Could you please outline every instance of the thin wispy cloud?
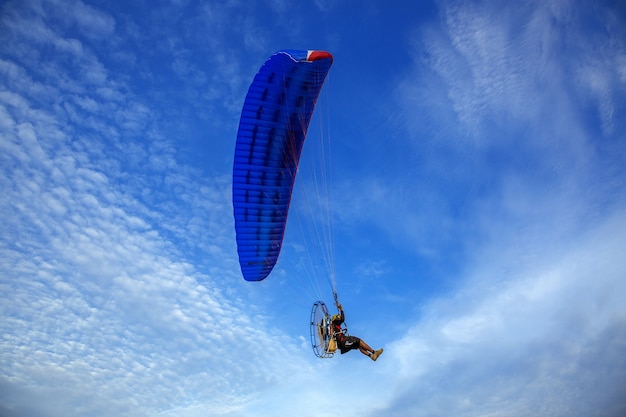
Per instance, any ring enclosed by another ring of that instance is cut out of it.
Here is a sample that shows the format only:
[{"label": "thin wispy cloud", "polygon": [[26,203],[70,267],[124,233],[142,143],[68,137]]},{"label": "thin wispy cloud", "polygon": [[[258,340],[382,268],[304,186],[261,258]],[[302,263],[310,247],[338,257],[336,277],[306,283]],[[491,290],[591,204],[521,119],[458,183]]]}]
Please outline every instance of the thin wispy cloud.
[{"label": "thin wispy cloud", "polygon": [[[402,84],[426,87],[411,88],[404,100],[410,103],[429,99],[424,94],[435,93],[435,105],[446,107],[447,102],[455,112],[442,118],[442,134],[434,137],[446,150],[466,146],[474,150],[458,159],[465,167],[470,192],[464,201],[470,215],[457,221],[473,221],[472,229],[458,224],[458,233],[472,232],[466,243],[462,273],[463,287],[456,293],[426,306],[419,324],[393,345],[392,354],[398,357],[398,396],[388,407],[372,415],[588,415],[620,415],[625,406],[619,395],[626,385],[620,348],[624,343],[624,309],[618,301],[626,289],[618,281],[626,265],[620,258],[624,224],[623,210],[606,209],[624,201],[602,185],[590,190],[590,184],[605,179],[603,168],[616,162],[595,151],[602,141],[613,140],[606,103],[595,101],[603,129],[591,131],[584,116],[589,109],[576,101],[590,90],[578,79],[571,79],[595,52],[593,43],[578,44],[576,56],[570,50],[578,36],[568,34],[561,25],[581,24],[568,7],[555,11],[548,5],[533,5],[530,10],[513,5],[496,11],[488,3],[443,5],[439,29],[429,28],[416,50],[419,56],[427,58],[416,65],[419,74],[435,73],[440,84],[428,85],[415,78]],[[612,31],[602,41],[613,46],[602,51],[611,51],[594,72],[607,83],[616,83],[614,64],[625,50]],[[623,176],[610,169],[612,179],[621,178],[612,191],[623,190]],[[472,163],[472,158],[488,162],[490,158],[502,158],[502,164]],[[459,121],[461,129],[447,129],[451,116]],[[443,85],[448,97],[442,103],[437,98]],[[416,134],[417,150],[421,148],[425,136]],[[613,365],[622,371],[595,373]],[[537,170],[529,173],[524,166],[530,162]],[[518,152],[525,160],[519,160],[509,152]],[[480,184],[489,181],[489,190]]]}]

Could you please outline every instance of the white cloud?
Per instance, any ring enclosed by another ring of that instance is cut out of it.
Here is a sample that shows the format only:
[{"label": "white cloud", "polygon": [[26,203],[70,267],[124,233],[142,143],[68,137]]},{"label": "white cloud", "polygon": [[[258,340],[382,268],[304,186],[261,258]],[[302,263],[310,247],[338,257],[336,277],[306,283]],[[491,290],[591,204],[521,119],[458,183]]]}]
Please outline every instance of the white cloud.
[{"label": "white cloud", "polygon": [[[71,408],[77,415],[159,412],[175,404],[186,403],[187,392],[192,392],[204,410],[230,409],[236,403],[245,404],[258,384],[275,384],[282,377],[276,370],[289,374],[299,362],[290,341],[276,342],[282,336],[266,328],[262,320],[245,312],[245,305],[222,294],[213,277],[202,276],[191,266],[172,256],[170,245],[134,208],[137,204],[120,194],[107,172],[81,166],[90,154],[57,160],[55,154],[65,154],[60,143],[56,149],[40,146],[45,134],[37,125],[25,129],[19,144],[29,157],[12,170],[13,186],[9,187],[1,208],[8,225],[3,228],[2,290],[12,301],[2,303],[2,333],[13,336],[2,341],[3,371],[11,386],[29,386],[28,395],[39,400],[49,416],[62,415]],[[5,403],[9,408],[25,406],[11,400]],[[277,364],[286,357],[292,357],[291,364]],[[34,178],[30,185],[19,178]]]},{"label": "white cloud", "polygon": [[76,1],[68,3],[62,1],[61,3],[68,6],[73,10],[65,16],[73,18],[85,36],[101,40],[105,40],[113,34],[115,30],[115,21],[109,14],[88,5],[81,1]]},{"label": "white cloud", "polygon": [[[5,298],[0,304],[2,340],[0,344],[3,392],[15,394],[1,397],[3,415],[35,414],[53,417],[63,415],[151,415],[171,410],[172,414],[203,412],[229,413],[241,410],[267,387],[275,386],[290,375],[305,372],[308,365],[292,339],[284,336],[248,303],[223,283],[240,283],[240,278],[234,275],[230,210],[227,179],[201,179],[194,171],[177,163],[176,147],[153,127],[153,108],[127,91],[123,81],[109,79],[109,71],[85,44],[64,37],[42,20],[32,28],[42,35],[36,39],[25,35],[25,21],[8,24],[5,16],[3,26],[23,42],[55,43],[65,52],[51,57],[45,67],[28,55],[2,60],[2,84],[9,89],[0,95],[2,179],[0,258],[0,286]],[[78,21],[96,22],[101,35],[106,34],[113,23],[78,1]],[[189,264],[184,248],[199,251],[212,245],[220,250],[203,252],[208,274]],[[70,75],[76,69],[90,69],[86,77]],[[74,68],[62,61],[69,56]]]},{"label": "white cloud", "polygon": [[[626,406],[619,394],[626,385],[623,372],[626,365],[620,352],[626,332],[626,311],[621,301],[626,294],[626,286],[621,278],[626,271],[626,265],[621,254],[626,234],[626,218],[620,212],[565,247],[544,252],[539,259],[511,275],[494,277],[494,261],[500,260],[496,249],[480,257],[488,267],[477,266],[454,296],[431,302],[424,309],[419,323],[387,350],[392,358],[388,371],[400,375],[396,388],[397,397],[381,415],[526,415],[532,410],[541,415],[618,415]],[[608,374],[597,369],[612,369]]]},{"label": "white cloud", "polygon": [[[374,208],[392,206],[403,227],[386,222],[390,233],[409,233],[406,223],[422,225],[422,238],[413,233],[407,243],[438,237],[441,230],[438,220],[450,222],[464,246],[459,289],[425,305],[418,323],[388,349],[389,375],[399,375],[389,404],[370,415],[597,415],[618,416],[626,407],[620,395],[626,385],[623,374],[626,365],[619,351],[624,345],[626,309],[620,301],[626,293],[623,281],[626,265],[621,256],[626,219],[623,215],[623,172],[613,169],[613,159],[596,150],[609,130],[593,130],[586,122],[587,88],[571,77],[580,62],[598,62],[595,72],[603,82],[616,83],[613,61],[623,52],[621,47],[600,53],[602,63],[587,58],[596,56],[599,39],[580,45],[585,59],[571,53],[575,30],[561,31],[558,25],[572,24],[571,9],[542,4],[494,8],[492,3],[442,3],[442,29],[429,27],[415,55],[426,59],[417,63],[415,74],[404,82],[401,92],[410,132],[415,132],[416,152],[426,153],[425,166],[415,169],[412,190],[437,196],[411,214],[403,194],[389,187],[384,202],[367,204],[369,216],[382,218]],[[605,106],[597,99],[598,112],[607,115]],[[427,122],[442,129],[420,129]],[[451,214],[462,208],[461,217]],[[426,117],[416,117],[423,109]]]}]

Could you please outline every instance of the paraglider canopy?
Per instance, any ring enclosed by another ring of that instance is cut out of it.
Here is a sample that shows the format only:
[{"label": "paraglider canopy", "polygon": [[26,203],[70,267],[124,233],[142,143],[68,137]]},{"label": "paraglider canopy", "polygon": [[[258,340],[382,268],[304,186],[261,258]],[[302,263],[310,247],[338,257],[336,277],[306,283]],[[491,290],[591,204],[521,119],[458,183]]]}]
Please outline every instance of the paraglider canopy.
[{"label": "paraglider canopy", "polygon": [[304,141],[318,96],[333,60],[330,52],[311,50],[281,50],[272,55],[259,70],[250,86],[242,109],[235,152],[233,171],[233,204],[238,254],[243,277],[249,281],[261,281],[269,275],[277,261],[282,245],[293,186]]}]

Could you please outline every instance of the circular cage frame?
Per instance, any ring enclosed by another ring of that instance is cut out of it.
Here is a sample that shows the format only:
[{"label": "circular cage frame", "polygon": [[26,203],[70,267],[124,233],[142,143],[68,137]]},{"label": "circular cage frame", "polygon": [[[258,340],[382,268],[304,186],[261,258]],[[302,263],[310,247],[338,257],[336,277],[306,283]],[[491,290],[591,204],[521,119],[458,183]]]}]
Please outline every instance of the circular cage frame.
[{"label": "circular cage frame", "polygon": [[333,357],[337,346],[333,347],[333,332],[331,324],[331,318],[327,307],[323,301],[316,301],[312,307],[310,319],[310,330],[311,344],[315,355],[320,358],[329,358]]}]

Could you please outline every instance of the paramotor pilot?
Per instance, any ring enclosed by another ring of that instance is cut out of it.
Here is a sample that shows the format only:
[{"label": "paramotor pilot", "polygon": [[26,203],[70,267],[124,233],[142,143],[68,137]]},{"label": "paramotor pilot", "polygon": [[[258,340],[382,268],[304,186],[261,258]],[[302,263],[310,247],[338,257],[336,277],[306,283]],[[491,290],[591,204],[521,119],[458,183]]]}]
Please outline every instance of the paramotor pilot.
[{"label": "paramotor pilot", "polygon": [[375,362],[383,351],[383,348],[376,350],[372,349],[365,341],[355,336],[346,335],[343,331],[341,327],[345,320],[345,315],[341,304],[337,304],[337,306],[339,313],[332,316],[331,320],[333,333],[338,346],[342,354],[354,349],[358,349],[363,354],[369,357]]}]

